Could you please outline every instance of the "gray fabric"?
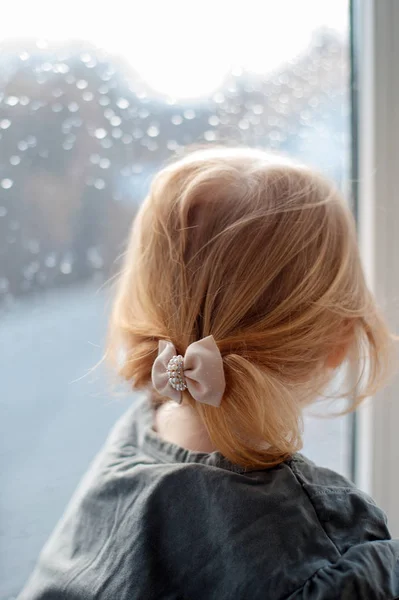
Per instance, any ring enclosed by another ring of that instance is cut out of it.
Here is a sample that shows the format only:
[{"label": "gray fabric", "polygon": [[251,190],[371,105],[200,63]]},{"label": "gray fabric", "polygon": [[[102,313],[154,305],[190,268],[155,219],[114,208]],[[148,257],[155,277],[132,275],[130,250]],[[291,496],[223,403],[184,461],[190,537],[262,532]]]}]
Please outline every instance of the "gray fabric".
[{"label": "gray fabric", "polygon": [[18,600],[135,600],[167,599],[264,600],[392,599],[399,596],[399,541],[391,541],[384,514],[369,497],[359,491],[346,479],[330,470],[318,467],[299,454],[271,470],[247,472],[231,464],[218,454],[193,453],[161,440],[151,429],[152,414],[146,398],[137,407],[129,410],[115,426],[104,447],[87,474],[42,553],[35,570]]}]

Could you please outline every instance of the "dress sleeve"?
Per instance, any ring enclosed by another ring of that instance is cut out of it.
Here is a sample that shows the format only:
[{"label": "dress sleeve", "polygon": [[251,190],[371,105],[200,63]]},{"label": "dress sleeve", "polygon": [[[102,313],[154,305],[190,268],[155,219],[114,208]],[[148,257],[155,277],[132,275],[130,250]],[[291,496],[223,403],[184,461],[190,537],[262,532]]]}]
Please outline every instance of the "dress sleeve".
[{"label": "dress sleeve", "polygon": [[[36,566],[31,576],[17,600],[91,600],[100,596],[102,588],[120,583],[113,562],[118,563],[118,558],[110,547],[110,540],[114,541],[117,549],[120,525],[118,502],[109,497],[102,498],[89,493],[82,501],[73,501],[43,549]],[[114,577],[114,582],[107,581],[109,573]]]},{"label": "dress sleeve", "polygon": [[127,555],[129,551],[129,532],[125,527],[124,515],[129,511],[128,496],[117,482],[110,482],[110,486],[105,483],[98,488],[94,486],[73,499],[64,515],[42,551],[35,569],[17,600],[91,600],[95,598],[121,598],[129,573]]},{"label": "dress sleeve", "polygon": [[64,514],[43,549],[33,573],[25,585],[17,600],[90,600],[101,597],[121,598],[127,575],[125,563],[125,554],[129,549],[130,540],[124,524],[124,517],[128,513],[132,484],[125,474],[126,469],[122,466],[130,459],[132,443],[136,438],[134,409],[130,409],[114,426],[103,449],[99,453],[76,490]]},{"label": "dress sleeve", "polygon": [[399,598],[399,540],[386,540],[363,543],[352,547],[334,563],[317,571],[301,588],[289,596],[286,600],[394,600]]}]

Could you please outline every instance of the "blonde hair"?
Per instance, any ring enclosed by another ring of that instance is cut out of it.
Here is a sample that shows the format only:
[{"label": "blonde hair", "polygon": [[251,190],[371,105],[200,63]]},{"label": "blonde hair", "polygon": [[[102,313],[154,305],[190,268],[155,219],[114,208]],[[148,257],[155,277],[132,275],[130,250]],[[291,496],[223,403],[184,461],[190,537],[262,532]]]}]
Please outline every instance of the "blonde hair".
[{"label": "blonde hair", "polygon": [[249,468],[266,468],[282,461],[301,448],[301,415],[304,404],[314,401],[334,375],[334,370],[345,358],[355,379],[348,410],[354,409],[363,398],[374,393],[383,378],[390,346],[390,336],[364,279],[357,246],[354,220],[348,207],[332,184],[308,168],[261,151],[246,149],[209,149],[194,152],[162,170],[156,177],[134,223],[110,323],[110,351],[114,356],[123,346],[124,352],[119,371],[137,389],[150,387],[151,371],[160,339],[171,340],[180,354],[184,354],[188,344],[213,334],[223,358],[226,381],[226,389],[220,408],[195,403],[186,391],[187,399],[199,413],[216,448],[232,462]]}]

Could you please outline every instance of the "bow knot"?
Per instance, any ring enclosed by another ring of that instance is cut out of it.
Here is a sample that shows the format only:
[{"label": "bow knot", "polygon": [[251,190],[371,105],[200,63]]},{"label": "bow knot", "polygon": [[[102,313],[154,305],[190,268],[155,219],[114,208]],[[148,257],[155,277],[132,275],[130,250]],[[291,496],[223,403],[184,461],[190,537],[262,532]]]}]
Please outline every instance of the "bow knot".
[{"label": "bow knot", "polygon": [[176,349],[172,342],[163,340],[159,341],[158,355],[153,365],[152,372],[152,384],[159,394],[180,403],[182,392],[186,389],[196,401],[214,406],[220,405],[225,388],[225,381],[222,357],[213,336],[209,336],[189,345],[184,356],[177,355]]}]

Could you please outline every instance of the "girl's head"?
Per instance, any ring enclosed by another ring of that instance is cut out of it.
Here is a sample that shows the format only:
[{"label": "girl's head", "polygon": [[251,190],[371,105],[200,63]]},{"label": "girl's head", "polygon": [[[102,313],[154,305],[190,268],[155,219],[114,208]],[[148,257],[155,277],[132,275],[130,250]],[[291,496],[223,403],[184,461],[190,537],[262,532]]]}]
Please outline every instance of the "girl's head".
[{"label": "girl's head", "polygon": [[193,342],[213,334],[223,359],[226,389],[220,408],[196,403],[185,391],[186,399],[199,413],[216,448],[232,462],[254,468],[263,468],[282,461],[301,447],[301,414],[303,406],[319,396],[339,366],[346,360],[352,373],[351,409],[376,389],[382,378],[389,346],[389,335],[365,282],[358,253],[354,223],[350,210],[336,189],[322,177],[307,168],[258,150],[240,149],[209,149],[195,152],[167,167],[158,174],[135,220],[111,320],[110,339],[113,350],[124,350],[120,372],[136,389],[148,387],[151,381],[151,369],[157,354],[159,340],[171,340],[180,355]]}]

